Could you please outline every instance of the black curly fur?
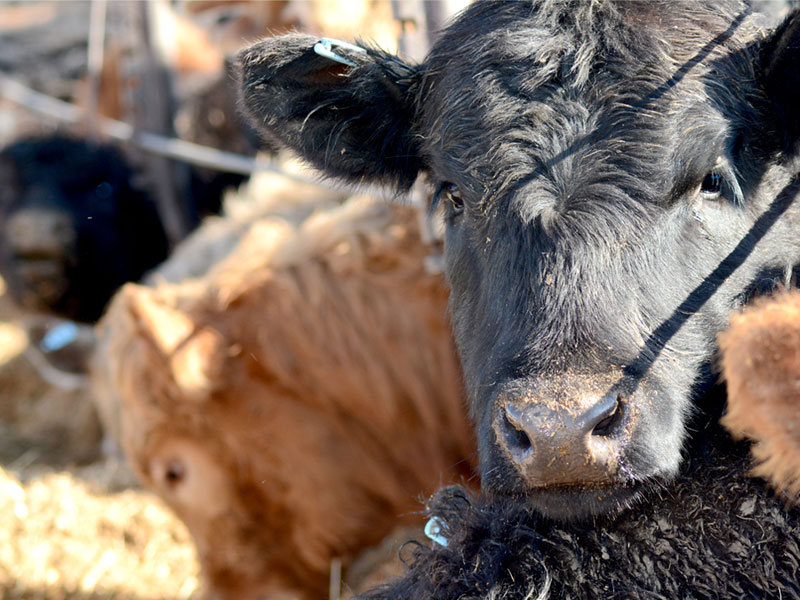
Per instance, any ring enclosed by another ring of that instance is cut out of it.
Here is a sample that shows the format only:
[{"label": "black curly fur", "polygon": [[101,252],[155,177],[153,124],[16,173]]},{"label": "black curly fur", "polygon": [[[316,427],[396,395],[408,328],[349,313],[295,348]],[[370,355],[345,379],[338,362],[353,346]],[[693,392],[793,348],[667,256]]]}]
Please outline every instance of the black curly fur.
[{"label": "black curly fur", "polygon": [[430,501],[429,512],[444,521],[449,541],[448,547],[406,547],[410,571],[401,579],[363,595],[362,600],[397,599],[417,600],[616,599],[688,599],[800,598],[800,513],[766,491],[762,482],[746,476],[749,462],[746,445],[733,445],[717,429],[693,449],[693,455],[678,481],[658,491],[650,501],[605,522],[569,527],[542,520],[525,503],[509,498],[478,497],[458,486],[444,488]]}]

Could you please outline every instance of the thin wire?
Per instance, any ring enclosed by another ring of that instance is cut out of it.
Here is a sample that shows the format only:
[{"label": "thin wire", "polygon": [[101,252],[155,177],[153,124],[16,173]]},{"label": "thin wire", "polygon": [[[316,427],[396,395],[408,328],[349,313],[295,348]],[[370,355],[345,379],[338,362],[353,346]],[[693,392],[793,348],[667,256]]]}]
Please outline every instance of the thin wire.
[{"label": "thin wire", "polygon": [[[365,194],[391,201],[399,198],[394,192],[381,186],[343,183],[318,177],[306,177],[288,172],[276,165],[261,159],[220,150],[176,138],[138,130],[128,123],[102,116],[97,118],[98,131],[109,137],[132,144],[141,149],[155,154],[217,171],[242,174],[247,176],[261,172],[271,172],[296,182],[344,192]],[[26,109],[69,124],[78,125],[86,122],[85,111],[75,105],[36,91],[13,79],[0,73],[0,97],[10,101]],[[402,196],[408,204],[423,210],[429,200],[425,185],[419,182],[409,194]]]},{"label": "thin wire", "polygon": [[[138,131],[128,123],[105,117],[98,117],[98,124],[100,131],[111,138],[131,143],[144,150],[157,154],[214,170],[245,175],[266,171],[277,173],[295,181],[328,187],[340,188],[317,179],[308,178],[289,173],[267,162],[247,156],[224,151],[175,138],[168,137],[144,131]],[[85,119],[84,111],[74,105],[36,91],[13,79],[0,74],[0,96],[25,108],[60,121],[76,125],[83,123]]]}]

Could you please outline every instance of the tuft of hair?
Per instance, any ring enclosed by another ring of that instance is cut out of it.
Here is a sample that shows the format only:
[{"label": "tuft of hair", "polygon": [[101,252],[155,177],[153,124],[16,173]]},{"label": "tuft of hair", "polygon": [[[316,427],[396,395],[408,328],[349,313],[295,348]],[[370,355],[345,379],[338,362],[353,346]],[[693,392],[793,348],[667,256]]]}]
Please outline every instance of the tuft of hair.
[{"label": "tuft of hair", "polygon": [[535,521],[535,516],[524,504],[507,499],[497,499],[493,502],[472,494],[459,485],[445,487],[435,495],[428,504],[428,514],[437,518],[444,528],[448,543],[447,547],[436,545],[432,548],[411,541],[401,551],[401,559],[412,567],[407,575],[361,596],[362,600],[378,600],[388,598],[411,600],[478,599],[509,600],[513,598],[525,598],[531,600],[547,598],[552,582],[550,574],[541,556],[540,546],[547,541],[529,524]]},{"label": "tuft of hair", "polygon": [[752,453],[756,461],[753,474],[766,479],[778,490],[795,500],[800,492],[800,293],[794,292],[763,300],[732,317],[730,328],[719,336],[722,373],[727,383],[728,409],[721,422],[738,438],[746,437],[753,440]]}]

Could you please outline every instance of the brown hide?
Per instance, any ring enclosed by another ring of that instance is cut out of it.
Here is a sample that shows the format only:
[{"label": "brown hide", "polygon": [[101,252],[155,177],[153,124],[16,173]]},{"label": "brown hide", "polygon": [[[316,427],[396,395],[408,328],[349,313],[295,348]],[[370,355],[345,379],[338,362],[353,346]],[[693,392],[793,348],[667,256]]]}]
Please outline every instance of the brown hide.
[{"label": "brown hide", "polygon": [[793,497],[800,491],[800,293],[794,292],[777,298],[764,300],[732,318],[731,328],[720,336],[723,375],[727,382],[728,394],[727,414],[723,418],[723,424],[739,437],[747,437],[754,440],[752,451],[757,463],[752,473],[767,479],[778,489]]},{"label": "brown hide", "polygon": [[446,320],[446,291],[440,277],[426,274],[422,261],[430,249],[420,242],[415,210],[353,199],[347,204],[313,215],[297,226],[278,218],[261,220],[245,237],[238,248],[201,278],[152,288],[129,284],[117,295],[100,326],[106,387],[119,404],[119,422],[111,424],[140,478],[174,509],[190,530],[214,598],[325,598],[331,559],[340,557],[346,566],[359,550],[377,543],[398,523],[419,520],[420,500],[445,483],[470,475],[474,445],[462,402],[460,375]]}]

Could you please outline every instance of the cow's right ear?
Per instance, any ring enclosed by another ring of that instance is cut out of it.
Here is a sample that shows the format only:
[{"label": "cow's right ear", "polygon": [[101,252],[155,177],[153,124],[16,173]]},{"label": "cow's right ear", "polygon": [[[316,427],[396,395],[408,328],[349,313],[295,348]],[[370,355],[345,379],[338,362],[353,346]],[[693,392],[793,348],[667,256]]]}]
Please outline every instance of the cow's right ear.
[{"label": "cow's right ear", "polygon": [[784,144],[787,149],[796,150],[800,141],[800,8],[792,13],[764,44],[762,55],[762,78],[767,93],[773,104],[779,128],[784,137]]},{"label": "cow's right ear", "polygon": [[319,39],[308,35],[293,34],[263,41],[243,50],[238,57],[242,107],[257,128],[329,175],[358,183],[369,181],[391,184],[405,190],[413,184],[421,165],[416,141],[412,133],[415,100],[420,78],[420,68],[408,65],[394,56],[373,48],[356,48],[348,44],[327,46],[336,55],[332,57],[318,54],[314,47],[325,49]]}]

